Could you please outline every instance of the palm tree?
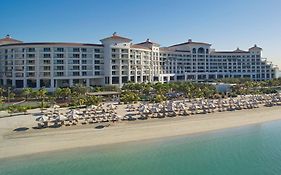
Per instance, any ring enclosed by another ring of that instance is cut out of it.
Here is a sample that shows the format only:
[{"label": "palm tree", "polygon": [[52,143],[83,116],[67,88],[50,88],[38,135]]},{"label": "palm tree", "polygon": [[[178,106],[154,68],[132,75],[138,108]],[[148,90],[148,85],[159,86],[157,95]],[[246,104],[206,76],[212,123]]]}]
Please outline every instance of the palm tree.
[{"label": "palm tree", "polygon": [[61,98],[62,90],[62,88],[58,88],[54,91],[54,95],[56,99],[57,99]]},{"label": "palm tree", "polygon": [[68,88],[57,88],[54,94],[55,96],[55,98],[61,98],[65,100],[71,95],[71,89],[67,87]]},{"label": "palm tree", "polygon": [[156,95],[153,100],[153,101],[158,103],[162,102],[166,100],[166,97],[164,95],[160,94],[158,95]]},{"label": "palm tree", "polygon": [[121,93],[121,97],[120,100],[125,103],[129,103],[140,100],[139,94],[135,92],[128,91],[124,91]]},{"label": "palm tree", "polygon": [[93,90],[96,92],[102,92],[103,89],[101,87],[97,87]]},{"label": "palm tree", "polygon": [[66,101],[67,97],[68,99],[71,94],[71,89],[67,87],[68,88],[63,88],[62,93],[62,94],[63,97]]},{"label": "palm tree", "polygon": [[0,88],[0,96],[3,96],[3,93],[7,91],[3,88]]},{"label": "palm tree", "polygon": [[44,108],[44,101],[47,94],[47,90],[43,88],[41,88],[41,89],[37,91],[37,96],[40,100],[41,98],[41,108]]},{"label": "palm tree", "polygon": [[85,102],[87,106],[93,105],[97,105],[101,102],[101,98],[96,96],[87,96],[86,98],[86,102]]},{"label": "palm tree", "polygon": [[29,96],[33,93],[33,89],[31,88],[24,88],[21,93],[24,97],[25,95],[25,100],[27,101]]},{"label": "palm tree", "polygon": [[8,99],[14,99],[16,95],[14,92],[10,92],[9,94],[8,92]]},{"label": "palm tree", "polygon": [[81,84],[76,84],[76,85],[72,87],[72,94],[76,96],[77,95],[85,95],[87,93],[88,89],[87,87]]},{"label": "palm tree", "polygon": [[0,96],[0,106],[2,106],[4,102],[4,100],[3,96]]}]

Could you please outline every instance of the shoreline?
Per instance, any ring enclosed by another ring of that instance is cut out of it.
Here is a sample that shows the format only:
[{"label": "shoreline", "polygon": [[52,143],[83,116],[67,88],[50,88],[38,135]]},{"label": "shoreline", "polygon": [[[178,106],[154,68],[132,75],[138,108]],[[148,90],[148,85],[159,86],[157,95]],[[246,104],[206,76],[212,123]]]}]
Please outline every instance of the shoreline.
[{"label": "shoreline", "polygon": [[54,129],[50,128],[38,131],[39,130],[34,130],[26,132],[1,132],[0,147],[0,159],[36,154],[41,153],[46,153],[54,151],[61,151],[78,148],[82,148],[108,145],[142,141],[148,140],[161,139],[178,136],[185,136],[204,133],[214,131],[231,128],[234,128],[274,121],[281,119],[280,113],[281,111],[281,106],[275,106],[273,107],[262,107],[257,109],[236,111],[196,115],[192,116],[160,119],[154,119],[146,121],[129,122],[119,123],[108,128],[100,129],[94,129],[94,127],[90,125],[88,127],[80,126],[73,128],[62,128]]}]

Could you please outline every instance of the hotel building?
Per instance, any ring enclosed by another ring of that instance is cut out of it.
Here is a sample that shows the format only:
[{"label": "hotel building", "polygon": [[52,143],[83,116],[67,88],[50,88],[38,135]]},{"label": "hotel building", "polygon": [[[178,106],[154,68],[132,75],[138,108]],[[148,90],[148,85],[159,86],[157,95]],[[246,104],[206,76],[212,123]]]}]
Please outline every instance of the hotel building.
[{"label": "hotel building", "polygon": [[193,81],[197,82],[212,81],[216,79],[233,77],[238,78],[243,77],[258,81],[272,79],[277,77],[278,67],[274,65],[265,58],[262,57],[262,48],[255,45],[246,51],[238,49],[231,51],[217,51],[211,48],[211,44],[198,42],[189,41],[167,47],[161,47],[158,43],[151,42],[148,38],[145,42],[133,44],[131,39],[119,36],[115,32],[112,36],[102,39],[100,44],[74,43],[43,42],[37,43],[27,43],[13,39],[8,35],[4,38],[0,40],[0,85],[11,86],[19,89],[29,87],[38,89],[44,87],[51,91],[58,87],[63,87],[72,86],[76,84],[83,84],[87,86],[95,86],[114,85],[121,86],[128,81],[138,83],[147,82]]}]

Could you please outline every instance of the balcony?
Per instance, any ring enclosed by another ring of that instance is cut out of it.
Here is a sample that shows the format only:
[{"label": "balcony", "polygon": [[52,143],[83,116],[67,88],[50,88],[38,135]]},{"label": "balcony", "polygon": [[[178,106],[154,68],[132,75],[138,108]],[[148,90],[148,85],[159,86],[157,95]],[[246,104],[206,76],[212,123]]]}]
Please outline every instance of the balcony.
[{"label": "balcony", "polygon": [[15,71],[24,71],[24,68],[15,68]]},{"label": "balcony", "polygon": [[16,72],[15,77],[24,77],[24,74],[22,73],[17,73]]}]

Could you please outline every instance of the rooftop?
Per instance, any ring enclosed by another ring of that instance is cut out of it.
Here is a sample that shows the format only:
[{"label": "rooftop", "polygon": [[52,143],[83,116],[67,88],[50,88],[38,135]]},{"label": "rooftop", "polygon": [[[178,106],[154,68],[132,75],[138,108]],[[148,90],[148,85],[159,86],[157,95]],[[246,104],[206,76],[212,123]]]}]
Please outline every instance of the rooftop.
[{"label": "rooftop", "polygon": [[158,47],[160,46],[160,44],[153,42],[149,39],[148,39],[144,42],[142,42],[135,45],[154,45]]},{"label": "rooftop", "polygon": [[14,39],[9,35],[6,35],[4,38],[0,39],[0,46],[1,44],[12,43],[22,43],[22,41]]},{"label": "rooftop", "polygon": [[101,41],[109,39],[118,40],[123,40],[127,42],[131,42],[132,40],[128,38],[117,35],[117,34],[115,31],[112,35],[112,36],[102,39]]},{"label": "rooftop", "polygon": [[258,47],[256,44],[252,47],[248,49],[250,50],[255,49],[262,50],[262,48]]},{"label": "rooftop", "polygon": [[176,44],[169,47],[172,47],[184,45],[192,44],[201,45],[206,45],[211,46],[211,44],[202,42],[194,42],[190,39],[189,38],[188,42],[183,42],[185,43]]},{"label": "rooftop", "polygon": [[5,46],[22,46],[22,45],[26,46],[41,45],[48,45],[63,46],[104,46],[101,44],[96,44],[80,43],[72,43],[56,42],[36,42],[32,43],[18,43],[4,44],[0,46],[0,47]]}]

